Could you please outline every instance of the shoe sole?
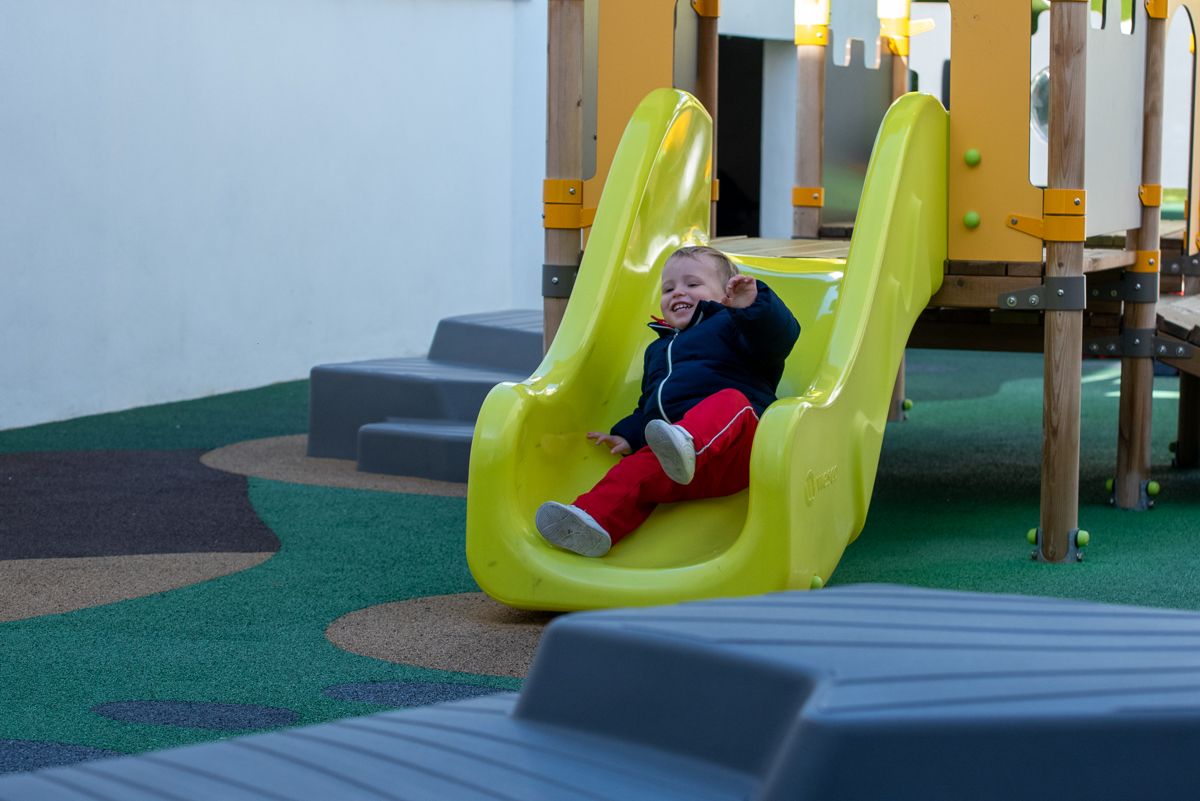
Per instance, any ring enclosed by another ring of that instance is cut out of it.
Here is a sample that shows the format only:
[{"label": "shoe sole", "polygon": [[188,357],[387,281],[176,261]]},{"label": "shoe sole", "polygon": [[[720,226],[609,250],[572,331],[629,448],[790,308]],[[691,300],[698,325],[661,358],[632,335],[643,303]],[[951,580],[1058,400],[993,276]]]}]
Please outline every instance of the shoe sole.
[{"label": "shoe sole", "polygon": [[656,420],[648,424],[645,430],[646,442],[657,458],[665,474],[674,482],[683,485],[690,484],[694,477],[695,469],[695,454],[678,430],[672,426],[661,421]]},{"label": "shoe sole", "polygon": [[589,525],[564,505],[549,501],[538,508],[535,517],[535,524],[542,537],[555,546],[583,556],[594,557],[603,556],[611,549],[611,541],[607,533],[598,530]]}]

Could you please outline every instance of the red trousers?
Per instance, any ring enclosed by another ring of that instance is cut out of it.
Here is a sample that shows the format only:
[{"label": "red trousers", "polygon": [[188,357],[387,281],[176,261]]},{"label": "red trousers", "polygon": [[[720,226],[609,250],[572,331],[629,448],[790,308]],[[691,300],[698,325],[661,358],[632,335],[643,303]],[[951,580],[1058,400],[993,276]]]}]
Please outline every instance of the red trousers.
[{"label": "red trousers", "polygon": [[692,435],[697,453],[695,474],[691,484],[677,484],[664,473],[657,458],[647,445],[622,459],[588,492],[578,497],[573,503],[588,513],[605,528],[615,543],[633,531],[648,518],[658,504],[730,495],[745,489],[749,482],[749,466],[753,440],[758,423],[758,416],[744,394],[734,389],[724,389],[708,397],[689,410],[678,423]]}]

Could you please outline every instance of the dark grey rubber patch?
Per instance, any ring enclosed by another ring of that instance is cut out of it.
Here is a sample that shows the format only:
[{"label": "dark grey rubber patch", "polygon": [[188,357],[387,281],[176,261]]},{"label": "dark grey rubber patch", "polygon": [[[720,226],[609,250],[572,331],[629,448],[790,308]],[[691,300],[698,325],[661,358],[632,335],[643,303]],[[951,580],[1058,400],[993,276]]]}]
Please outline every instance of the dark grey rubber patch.
[{"label": "dark grey rubber patch", "polygon": [[363,702],[396,708],[421,706],[493,694],[503,691],[494,687],[468,684],[428,682],[367,682],[341,684],[328,687],[323,690],[324,696],[338,700]]},{"label": "dark grey rubber patch", "polygon": [[122,722],[227,731],[242,731],[291,725],[299,721],[299,714],[289,709],[251,705],[167,700],[130,700],[104,703],[93,707],[92,711],[110,719]]},{"label": "dark grey rubber patch", "polygon": [[246,478],[209,468],[198,462],[202,451],[95,451],[0,454],[0,559],[217,552],[273,552],[279,549],[279,541],[259,518],[248,500]]},{"label": "dark grey rubber patch", "polygon": [[7,773],[29,771],[47,767],[61,766],[94,759],[122,756],[120,752],[55,742],[7,739],[0,739],[0,773]]}]

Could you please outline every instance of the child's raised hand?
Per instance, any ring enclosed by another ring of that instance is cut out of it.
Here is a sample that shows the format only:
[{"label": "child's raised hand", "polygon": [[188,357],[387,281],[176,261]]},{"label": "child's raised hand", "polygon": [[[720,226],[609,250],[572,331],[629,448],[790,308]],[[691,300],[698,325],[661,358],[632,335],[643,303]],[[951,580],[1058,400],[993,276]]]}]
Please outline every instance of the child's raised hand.
[{"label": "child's raised hand", "polygon": [[610,453],[617,455],[626,455],[631,453],[631,447],[625,438],[615,435],[607,434],[600,432],[589,432],[586,437],[597,445],[603,445],[610,448]]},{"label": "child's raised hand", "polygon": [[757,282],[752,276],[739,274],[730,278],[726,286],[726,300],[725,305],[734,308],[747,308],[757,299]]}]

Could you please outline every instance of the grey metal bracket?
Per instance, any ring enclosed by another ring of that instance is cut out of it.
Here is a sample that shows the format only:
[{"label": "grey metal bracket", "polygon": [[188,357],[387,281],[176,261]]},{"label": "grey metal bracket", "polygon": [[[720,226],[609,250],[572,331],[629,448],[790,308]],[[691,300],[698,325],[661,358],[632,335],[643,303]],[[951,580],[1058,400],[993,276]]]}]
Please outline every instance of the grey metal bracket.
[{"label": "grey metal bracket", "polygon": [[1143,329],[1124,329],[1119,336],[1101,337],[1090,339],[1085,345],[1085,354],[1095,356],[1108,356],[1132,358],[1191,359],[1196,349],[1192,345],[1176,340],[1156,336],[1156,330],[1151,328]]},{"label": "grey metal bracket", "polygon": [[[1154,498],[1149,491],[1149,485],[1153,479],[1148,479],[1140,482],[1139,487],[1139,499],[1136,505],[1128,509],[1131,511],[1146,511],[1154,508],[1155,504]],[[1111,507],[1115,505],[1116,495],[1115,490],[1109,493],[1108,503]]]},{"label": "grey metal bracket", "polygon": [[558,265],[544,264],[542,274],[542,296],[546,298],[568,298],[571,294],[579,268],[579,264],[565,265]]},{"label": "grey metal bracket", "polygon": [[1188,277],[1200,277],[1200,254],[1188,255],[1185,254],[1172,257],[1164,262],[1161,269],[1162,273],[1172,275],[1180,275]]},{"label": "grey metal bracket", "polygon": [[1124,329],[1118,336],[1100,337],[1089,340],[1085,345],[1085,354],[1099,356],[1118,356],[1126,358],[1153,358],[1155,354],[1155,329]]},{"label": "grey metal bracket", "polygon": [[1195,351],[1194,346],[1179,340],[1171,339],[1160,337],[1154,337],[1154,354],[1156,358],[1185,359],[1190,359],[1194,357]]},{"label": "grey metal bracket", "polygon": [[[1084,558],[1083,548],[1079,544],[1079,528],[1070,529],[1068,540],[1068,551],[1062,562],[1069,563],[1081,562]],[[1034,548],[1030,556],[1031,560],[1048,563],[1052,561],[1045,558],[1042,553],[1042,530],[1040,526],[1036,530],[1036,538],[1033,542]]]},{"label": "grey metal bracket", "polygon": [[1159,293],[1159,276],[1155,273],[1146,273],[1124,272],[1117,280],[1093,281],[1088,290],[1088,299],[1100,301],[1120,301],[1134,303],[1156,303]]},{"label": "grey metal bracket", "polygon": [[1086,277],[1082,276],[1066,276],[1046,277],[1045,284],[998,295],[997,308],[1048,311],[1083,311],[1086,307]]}]

